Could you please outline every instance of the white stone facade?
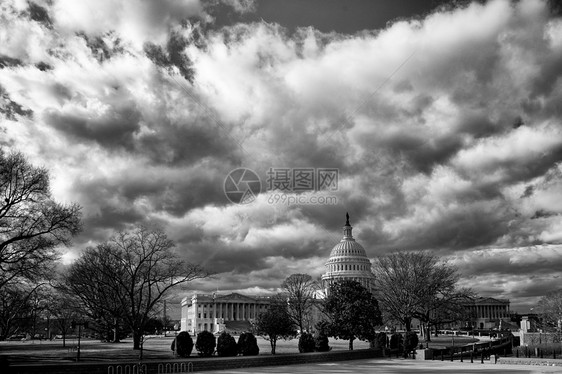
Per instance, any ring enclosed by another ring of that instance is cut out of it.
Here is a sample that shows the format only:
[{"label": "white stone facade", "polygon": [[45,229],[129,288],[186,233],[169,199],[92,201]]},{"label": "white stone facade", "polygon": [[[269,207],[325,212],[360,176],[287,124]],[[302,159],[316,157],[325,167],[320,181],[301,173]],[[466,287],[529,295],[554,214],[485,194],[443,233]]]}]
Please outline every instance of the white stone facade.
[{"label": "white stone facade", "polygon": [[240,323],[236,324],[235,321],[243,321],[248,322],[256,318],[258,314],[265,311],[270,303],[270,297],[247,296],[236,293],[229,294],[196,294],[191,297],[186,297],[182,300],[181,305],[182,314],[181,319],[181,331],[187,331],[193,334],[203,331],[209,331],[215,333],[223,332],[230,325],[234,330],[243,329],[247,324]]},{"label": "white stone facade", "polygon": [[344,235],[341,241],[333,247],[328,260],[325,264],[326,272],[321,276],[326,290],[331,282],[341,280],[353,280],[358,282],[373,293],[374,289],[374,276],[371,270],[371,263],[367,256],[364,248],[353,238],[352,231],[352,227],[349,223],[349,216],[347,216],[347,220],[343,230]]}]

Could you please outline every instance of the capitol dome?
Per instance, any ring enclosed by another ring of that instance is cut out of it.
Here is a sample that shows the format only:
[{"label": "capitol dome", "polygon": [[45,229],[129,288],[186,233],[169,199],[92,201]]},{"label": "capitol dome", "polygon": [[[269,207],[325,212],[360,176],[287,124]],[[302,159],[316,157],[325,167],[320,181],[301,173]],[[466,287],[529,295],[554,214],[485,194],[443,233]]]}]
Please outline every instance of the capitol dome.
[{"label": "capitol dome", "polygon": [[346,223],[343,229],[344,236],[340,242],[333,247],[328,260],[325,264],[326,273],[321,277],[326,287],[333,281],[342,280],[355,280],[371,291],[373,291],[374,276],[371,271],[371,263],[367,256],[366,252],[362,245],[355,241],[352,235],[352,227],[349,222],[349,215],[346,213]]}]

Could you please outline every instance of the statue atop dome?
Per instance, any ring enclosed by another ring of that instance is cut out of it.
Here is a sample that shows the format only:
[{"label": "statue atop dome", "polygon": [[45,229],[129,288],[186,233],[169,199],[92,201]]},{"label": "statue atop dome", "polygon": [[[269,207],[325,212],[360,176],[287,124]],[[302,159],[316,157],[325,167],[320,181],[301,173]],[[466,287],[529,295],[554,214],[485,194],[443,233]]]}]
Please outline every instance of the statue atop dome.
[{"label": "statue atop dome", "polygon": [[347,211],[346,214],[346,222],[345,226],[350,226],[349,219],[349,215]]}]

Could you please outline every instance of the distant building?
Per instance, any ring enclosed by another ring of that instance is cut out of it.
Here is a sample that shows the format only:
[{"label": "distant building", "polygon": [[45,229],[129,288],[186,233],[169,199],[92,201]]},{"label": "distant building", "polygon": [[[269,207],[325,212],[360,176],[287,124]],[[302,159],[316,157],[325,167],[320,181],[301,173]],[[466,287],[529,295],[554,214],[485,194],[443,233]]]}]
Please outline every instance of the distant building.
[{"label": "distant building", "polygon": [[326,290],[331,282],[345,280],[353,280],[358,282],[370,291],[374,291],[374,276],[371,270],[371,263],[366,254],[366,252],[362,245],[355,241],[352,234],[352,227],[349,222],[349,215],[346,213],[346,222],[343,228],[343,237],[340,242],[333,247],[328,260],[325,264],[326,273],[322,275],[323,286]]},{"label": "distant building", "polygon": [[241,332],[249,330],[250,325],[249,321],[256,318],[258,314],[266,310],[270,303],[270,298],[261,296],[248,296],[235,293],[222,295],[220,294],[196,294],[190,297],[185,297],[181,303],[181,331],[187,331],[193,334],[202,331],[209,331],[215,333],[226,330],[232,332]]},{"label": "distant building", "polygon": [[472,303],[466,305],[468,315],[471,316],[470,322],[472,327],[476,329],[506,328],[510,321],[510,301],[506,299],[499,299],[488,297],[476,297]]}]

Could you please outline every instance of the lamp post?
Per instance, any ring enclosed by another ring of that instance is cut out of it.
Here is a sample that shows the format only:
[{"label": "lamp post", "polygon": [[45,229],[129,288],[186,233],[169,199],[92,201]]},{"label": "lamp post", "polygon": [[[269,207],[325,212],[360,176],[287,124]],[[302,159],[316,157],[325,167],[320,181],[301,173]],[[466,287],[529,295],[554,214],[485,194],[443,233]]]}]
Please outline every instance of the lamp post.
[{"label": "lamp post", "polygon": [[[214,291],[212,296],[213,300],[213,310],[212,315],[213,317],[212,322],[213,320],[213,326],[212,330],[215,330],[217,324],[217,320],[216,303],[216,294]],[[218,333],[218,329],[217,327],[217,331]],[[213,331],[212,331],[213,333],[215,332]]]},{"label": "lamp post", "polygon": [[81,335],[82,329],[81,331],[82,325],[84,328],[88,328],[88,321],[83,321],[77,322],[73,320],[71,323],[71,326],[74,330],[78,325],[78,339],[77,352],[77,356],[76,361],[78,362],[80,359],[80,349]]}]

